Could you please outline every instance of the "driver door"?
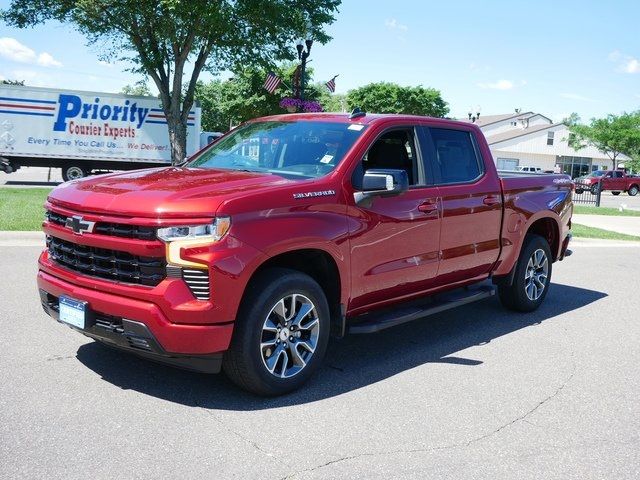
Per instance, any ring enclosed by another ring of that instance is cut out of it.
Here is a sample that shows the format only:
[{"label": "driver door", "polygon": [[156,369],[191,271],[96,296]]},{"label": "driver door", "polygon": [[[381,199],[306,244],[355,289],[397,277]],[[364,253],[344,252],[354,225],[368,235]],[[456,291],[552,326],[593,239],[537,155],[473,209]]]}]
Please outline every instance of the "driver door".
[{"label": "driver door", "polygon": [[358,204],[353,198],[347,212],[350,218],[351,288],[352,295],[350,310],[358,309],[399,299],[427,290],[432,287],[438,272],[441,216],[441,205],[438,188],[428,183],[428,177],[416,137],[419,132],[412,127],[387,130],[373,142],[353,174],[352,183],[357,192],[365,170],[372,168],[399,169],[407,171],[409,179],[409,190],[399,195],[390,197],[374,197]]}]

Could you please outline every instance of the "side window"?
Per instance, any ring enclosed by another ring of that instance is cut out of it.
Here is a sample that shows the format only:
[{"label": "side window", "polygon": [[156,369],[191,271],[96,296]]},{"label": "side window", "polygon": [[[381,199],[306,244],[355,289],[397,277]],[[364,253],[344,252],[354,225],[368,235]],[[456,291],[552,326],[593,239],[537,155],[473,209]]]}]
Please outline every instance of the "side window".
[{"label": "side window", "polygon": [[430,128],[431,135],[435,149],[436,156],[434,164],[435,174],[441,184],[458,183],[470,182],[480,177],[483,172],[483,166],[478,157],[470,132],[466,131],[435,128]]},{"label": "side window", "polygon": [[362,163],[363,173],[370,169],[395,169],[406,170],[410,185],[415,185],[419,183],[419,178],[417,166],[417,157],[414,139],[413,129],[399,129],[383,133],[371,146],[363,158]]},{"label": "side window", "polygon": [[622,178],[622,172],[618,171],[617,170],[614,174],[616,178]]}]

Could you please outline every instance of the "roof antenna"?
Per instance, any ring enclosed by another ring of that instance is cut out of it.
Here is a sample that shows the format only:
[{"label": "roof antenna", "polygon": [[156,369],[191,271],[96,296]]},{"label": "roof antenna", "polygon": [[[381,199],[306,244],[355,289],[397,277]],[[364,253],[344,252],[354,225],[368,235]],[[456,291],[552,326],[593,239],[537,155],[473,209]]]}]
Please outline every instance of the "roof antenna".
[{"label": "roof antenna", "polygon": [[350,115],[349,114],[349,119],[354,119],[358,118],[363,117],[366,115],[366,112],[362,111],[359,107],[355,107],[352,111]]}]

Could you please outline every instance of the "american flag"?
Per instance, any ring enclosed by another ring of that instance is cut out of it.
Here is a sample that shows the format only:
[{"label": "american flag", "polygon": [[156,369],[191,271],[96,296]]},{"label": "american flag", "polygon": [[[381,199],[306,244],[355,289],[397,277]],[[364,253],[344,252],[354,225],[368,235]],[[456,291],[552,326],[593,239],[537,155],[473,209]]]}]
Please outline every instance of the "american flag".
[{"label": "american flag", "polygon": [[263,86],[269,93],[273,94],[280,84],[282,80],[272,72],[269,72],[267,75]]},{"label": "american flag", "polygon": [[328,90],[332,93],[336,92],[335,91],[336,84],[335,83],[335,78],[339,75],[337,75],[335,76],[327,82],[325,84]]}]

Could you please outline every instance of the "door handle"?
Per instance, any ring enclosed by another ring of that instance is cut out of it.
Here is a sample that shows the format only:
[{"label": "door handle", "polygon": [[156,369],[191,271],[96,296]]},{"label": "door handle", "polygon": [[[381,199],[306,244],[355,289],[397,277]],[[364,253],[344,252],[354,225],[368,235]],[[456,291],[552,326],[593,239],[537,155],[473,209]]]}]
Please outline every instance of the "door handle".
[{"label": "door handle", "polygon": [[436,212],[438,209],[438,204],[436,200],[427,200],[418,206],[418,210],[423,213],[429,213]]},{"label": "door handle", "polygon": [[499,197],[495,195],[489,195],[483,199],[483,203],[486,205],[490,206],[495,205],[500,203],[501,201],[500,197]]}]

